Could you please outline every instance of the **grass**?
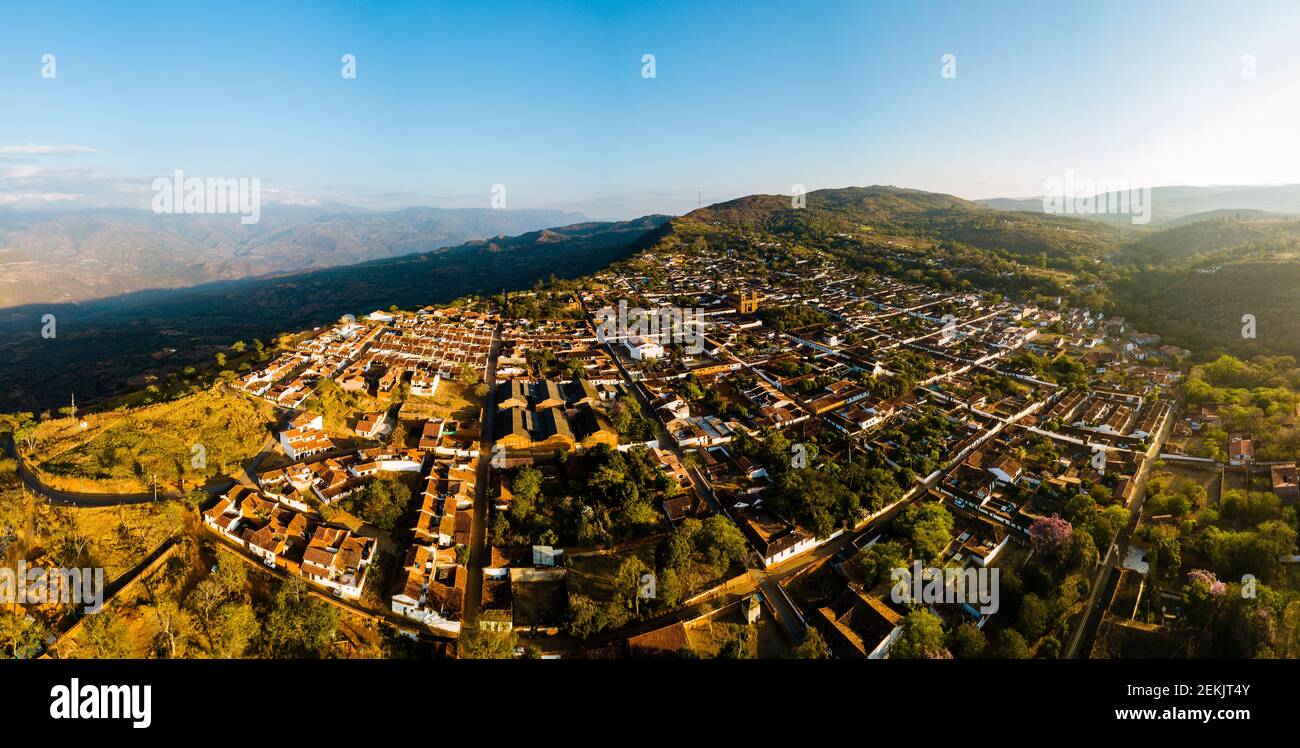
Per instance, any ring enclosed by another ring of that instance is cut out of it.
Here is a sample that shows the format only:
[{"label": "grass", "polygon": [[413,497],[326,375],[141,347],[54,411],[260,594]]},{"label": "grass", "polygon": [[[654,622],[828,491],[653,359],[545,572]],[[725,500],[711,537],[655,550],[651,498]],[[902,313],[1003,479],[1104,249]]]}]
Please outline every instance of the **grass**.
[{"label": "grass", "polygon": [[653,539],[624,547],[615,553],[592,553],[573,555],[568,561],[568,571],[566,578],[570,595],[580,594],[602,602],[611,599],[614,589],[614,577],[621,563],[632,556],[638,557],[652,570],[655,566],[655,552],[658,540]]},{"label": "grass", "polygon": [[110,581],[130,569],[176,531],[181,515],[176,501],[113,507],[69,509],[35,501],[31,506],[31,519],[27,526],[20,528],[17,541],[11,548],[10,564],[20,557],[28,561],[61,566],[88,566],[104,568],[105,580]]},{"label": "grass", "polygon": [[750,658],[759,659],[773,659],[782,657],[788,646],[780,627],[771,617],[770,612],[765,608],[753,627],[744,623],[740,606],[733,606],[722,613],[697,620],[687,624],[687,635],[692,650],[702,658],[714,658],[726,643],[739,637],[745,640]]},{"label": "grass", "polygon": [[26,456],[46,483],[61,490],[115,493],[128,493],[149,490],[154,473],[163,489],[192,488],[218,476],[231,475],[257,452],[271,434],[269,428],[276,420],[274,409],[268,404],[214,389],[166,403],[133,410],[87,415],[84,430],[77,419],[63,418],[43,422],[36,433],[36,450]]},{"label": "grass", "polygon": [[518,626],[557,626],[562,624],[567,610],[567,586],[564,579],[552,581],[538,581],[520,582],[512,585],[511,595],[514,620]]},{"label": "grass", "polygon": [[331,381],[323,386],[319,385],[316,394],[306,402],[306,410],[321,414],[325,429],[331,436],[356,437],[354,427],[359,418],[366,414],[381,412],[387,410],[387,404],[360,391],[345,391]]},{"label": "grass", "polygon": [[473,385],[466,385],[453,379],[445,378],[440,381],[437,391],[433,397],[408,397],[403,407],[403,418],[409,413],[418,413],[421,418],[441,417],[465,421],[478,421],[483,404],[483,398],[475,397],[472,391]]}]

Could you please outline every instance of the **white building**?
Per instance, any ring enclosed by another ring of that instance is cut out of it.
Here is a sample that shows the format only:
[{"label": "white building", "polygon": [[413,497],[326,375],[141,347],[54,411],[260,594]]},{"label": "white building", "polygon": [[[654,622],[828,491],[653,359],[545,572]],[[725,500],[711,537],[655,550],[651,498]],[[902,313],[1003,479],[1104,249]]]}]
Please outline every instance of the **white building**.
[{"label": "white building", "polygon": [[648,338],[641,336],[632,336],[625,339],[623,343],[629,354],[634,360],[658,359],[663,357],[665,352],[661,345]]}]

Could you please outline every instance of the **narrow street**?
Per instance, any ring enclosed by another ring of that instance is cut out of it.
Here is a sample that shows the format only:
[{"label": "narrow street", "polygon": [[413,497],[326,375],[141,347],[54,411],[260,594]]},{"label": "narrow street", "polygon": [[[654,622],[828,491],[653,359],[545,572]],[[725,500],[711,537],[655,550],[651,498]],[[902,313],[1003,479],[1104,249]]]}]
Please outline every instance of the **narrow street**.
[{"label": "narrow street", "polygon": [[[1062,655],[1065,660],[1081,656],[1086,659],[1091,648],[1091,644],[1109,598],[1101,593],[1110,587],[1110,578],[1115,568],[1126,556],[1131,539],[1141,516],[1142,507],[1146,497],[1146,485],[1156,458],[1172,430],[1173,423],[1178,419],[1172,410],[1146,454],[1146,459],[1135,480],[1135,491],[1128,524],[1118,532],[1115,540],[1104,555],[1092,580],[1086,608]],[[1088,647],[1080,647],[1086,642]]]},{"label": "narrow street", "polygon": [[471,628],[476,627],[481,606],[483,583],[483,569],[490,557],[487,542],[488,495],[494,438],[496,369],[500,348],[502,327],[499,322],[494,330],[484,378],[487,390],[483,412],[472,523],[471,527],[466,589],[462,615],[464,625]]}]

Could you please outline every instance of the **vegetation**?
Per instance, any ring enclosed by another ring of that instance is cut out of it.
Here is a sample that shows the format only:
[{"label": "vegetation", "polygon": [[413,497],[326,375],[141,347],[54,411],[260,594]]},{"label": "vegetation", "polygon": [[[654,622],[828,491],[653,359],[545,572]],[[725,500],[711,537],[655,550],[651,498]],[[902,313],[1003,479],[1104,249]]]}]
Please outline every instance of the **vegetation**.
[{"label": "vegetation", "polygon": [[39,424],[25,456],[48,484],[67,491],[136,492],[150,489],[155,477],[161,490],[189,488],[219,476],[233,474],[270,439],[269,427],[276,421],[270,405],[214,389],[167,403],[85,416],[86,429],[75,418],[50,419]]},{"label": "vegetation", "polygon": [[678,487],[643,447],[621,452],[599,445],[583,455],[569,457],[559,464],[562,480],[542,486],[539,472],[531,468],[522,468],[512,479],[513,504],[508,513],[494,516],[490,528],[494,543],[501,545],[527,545],[547,539],[556,544],[588,546],[643,537],[661,527],[664,519],[656,503]]},{"label": "vegetation", "polygon": [[375,479],[366,484],[364,488],[342,499],[339,504],[350,513],[384,530],[392,530],[403,515],[411,501],[412,489],[401,476],[390,473],[382,473]]}]

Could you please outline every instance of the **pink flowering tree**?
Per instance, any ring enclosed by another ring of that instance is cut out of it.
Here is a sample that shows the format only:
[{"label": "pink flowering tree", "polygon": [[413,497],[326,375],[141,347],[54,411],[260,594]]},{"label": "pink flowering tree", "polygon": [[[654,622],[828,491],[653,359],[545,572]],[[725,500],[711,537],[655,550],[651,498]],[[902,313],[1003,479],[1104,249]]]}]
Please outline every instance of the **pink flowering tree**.
[{"label": "pink flowering tree", "polygon": [[1068,546],[1072,533],[1072,524],[1058,515],[1054,514],[1048,517],[1041,518],[1034,522],[1029,529],[1029,536],[1033,547],[1036,552],[1048,558],[1058,558]]},{"label": "pink flowering tree", "polygon": [[1219,617],[1222,602],[1227,591],[1226,585],[1211,571],[1200,569],[1193,569],[1187,575],[1187,583],[1184,589],[1184,597],[1186,604],[1186,615],[1188,622],[1195,626],[1203,627],[1209,625]]},{"label": "pink flowering tree", "polygon": [[1215,574],[1211,571],[1200,569],[1193,569],[1188,574],[1188,585],[1192,587],[1199,587],[1203,588],[1205,592],[1216,597],[1224,595],[1227,591],[1226,584],[1218,580]]}]

